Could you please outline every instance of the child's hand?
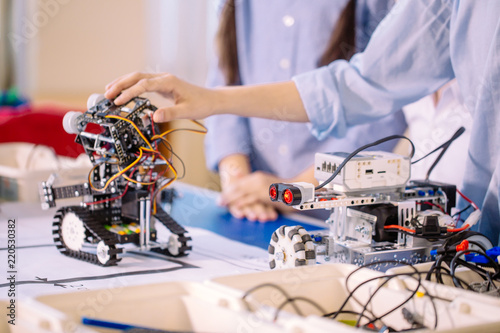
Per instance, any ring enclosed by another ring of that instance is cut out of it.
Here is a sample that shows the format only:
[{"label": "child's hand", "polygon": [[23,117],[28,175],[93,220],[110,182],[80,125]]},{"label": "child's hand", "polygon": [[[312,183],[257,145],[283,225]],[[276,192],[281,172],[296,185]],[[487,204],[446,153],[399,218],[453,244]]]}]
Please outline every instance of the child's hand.
[{"label": "child's hand", "polygon": [[143,73],[132,73],[119,78],[107,85],[106,90],[105,97],[109,99],[114,99],[115,105],[121,105],[136,97],[146,92],[155,92],[167,98],[171,99],[174,104],[173,106],[159,108],[154,115],[154,122],[165,122],[176,119],[197,119],[204,118],[214,113],[214,107],[216,99],[216,91],[190,84],[168,73],[149,74]]}]

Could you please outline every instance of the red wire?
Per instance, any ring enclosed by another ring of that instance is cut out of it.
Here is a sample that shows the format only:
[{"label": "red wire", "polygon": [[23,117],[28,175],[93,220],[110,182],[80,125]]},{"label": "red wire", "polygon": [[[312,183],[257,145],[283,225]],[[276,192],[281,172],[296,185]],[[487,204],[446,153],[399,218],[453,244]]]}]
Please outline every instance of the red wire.
[{"label": "red wire", "polygon": [[155,126],[154,126],[155,124],[153,119],[153,115],[151,115],[150,118],[150,120],[152,124],[152,128],[153,136],[157,135],[155,133]]},{"label": "red wire", "polygon": [[415,233],[415,230],[403,227],[404,226],[394,225],[388,225],[383,227],[385,228],[383,229],[397,229],[405,231],[409,233]]},{"label": "red wire", "polygon": [[428,201],[423,201],[425,202],[416,202],[417,205],[427,204],[438,208],[444,213],[444,211],[443,207],[439,205]]},{"label": "red wire", "polygon": [[[103,203],[116,200],[121,198],[124,196],[128,189],[130,182],[127,182],[126,186],[123,192],[120,196],[109,198],[93,202],[87,203],[85,204],[90,205],[91,205]],[[134,167],[131,172],[129,176],[130,177],[132,176],[135,171],[136,171],[137,167]]]},{"label": "red wire", "polygon": [[127,191],[129,186],[130,182],[127,182],[127,184],[123,192],[120,196],[110,198],[97,201],[93,202],[86,203],[87,205],[91,205],[103,203],[119,199],[123,197]]},{"label": "red wire", "polygon": [[[383,227],[385,228],[383,229],[397,229],[408,232],[409,233],[415,233],[415,230],[407,228],[397,225],[388,225]],[[459,232],[465,230],[469,228],[469,225],[467,224],[463,226],[463,227],[455,229],[448,229],[447,232]]]},{"label": "red wire", "polygon": [[457,193],[468,202],[477,210],[479,209],[477,205],[470,199],[461,192],[460,190],[456,189]]},{"label": "red wire", "polygon": [[469,224],[465,224],[463,227],[454,229],[449,229],[446,231],[451,232],[458,232],[468,229],[470,227]]}]

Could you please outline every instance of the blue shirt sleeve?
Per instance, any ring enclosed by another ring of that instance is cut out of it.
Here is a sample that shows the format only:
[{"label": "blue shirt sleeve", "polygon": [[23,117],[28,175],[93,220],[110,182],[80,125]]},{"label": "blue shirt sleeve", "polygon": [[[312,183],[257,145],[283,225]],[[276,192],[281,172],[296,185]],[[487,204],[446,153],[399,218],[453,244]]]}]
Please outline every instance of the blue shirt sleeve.
[{"label": "blue shirt sleeve", "polygon": [[[247,118],[231,115],[219,115],[208,117],[205,121],[205,125],[208,130],[204,141],[206,162],[207,168],[213,171],[218,171],[218,164],[223,158],[233,154],[243,154],[248,156],[251,152],[251,146],[248,122]],[[210,66],[206,85],[210,87],[224,86],[225,82],[222,73],[218,67],[218,58],[214,55]],[[220,15],[226,0],[218,0],[215,5],[218,16]]]},{"label": "blue shirt sleeve", "polygon": [[[243,154],[249,156],[251,152],[251,145],[250,132],[247,118],[231,115],[218,115],[209,117],[205,121],[205,125],[208,130],[204,141],[205,149],[205,153],[207,168],[213,171],[218,171],[218,165],[221,160],[226,157],[233,154]],[[212,62],[210,69],[207,82],[207,86],[211,87],[215,87],[224,85],[224,79],[222,73],[218,68],[217,61]]]},{"label": "blue shirt sleeve", "polygon": [[356,50],[361,51],[365,49],[375,29],[389,12],[394,5],[395,1],[393,0],[356,0]]},{"label": "blue shirt sleeve", "polygon": [[376,29],[365,51],[356,55],[348,62],[342,60],[334,61],[329,65],[293,78],[311,122],[310,127],[313,134],[319,139],[332,135],[340,137],[344,136],[348,127],[369,122],[400,110],[405,105],[415,101],[433,92],[454,77],[450,59],[449,42],[451,7],[442,1],[420,0],[400,0]]}]

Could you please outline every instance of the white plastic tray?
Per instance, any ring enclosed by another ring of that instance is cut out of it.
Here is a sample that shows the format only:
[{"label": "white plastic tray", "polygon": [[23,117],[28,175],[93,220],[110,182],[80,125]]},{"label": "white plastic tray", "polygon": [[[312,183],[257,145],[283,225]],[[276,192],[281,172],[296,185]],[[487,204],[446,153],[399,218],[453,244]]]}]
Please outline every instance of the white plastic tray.
[{"label": "white plastic tray", "polygon": [[[278,290],[270,287],[262,288],[252,293],[243,302],[242,297],[249,289],[261,284],[270,283],[280,286],[290,297],[301,296],[315,301],[328,312],[338,310],[348,294],[345,284],[346,277],[358,267],[345,264],[327,264],[222,277],[204,283],[176,282],[60,294],[39,297],[34,300],[21,302],[19,323],[34,332],[106,332],[92,327],[79,325],[82,316],[173,331],[218,332],[357,332],[360,330],[341,322],[323,317],[319,310],[305,302],[296,303],[304,316],[298,316],[291,305],[286,305],[278,315],[278,321],[273,321],[277,309],[285,298]],[[430,294],[440,297],[434,300],[438,316],[437,330],[423,329],[418,332],[500,332],[500,299],[429,282],[424,284]],[[411,283],[395,279],[381,288],[368,308],[376,316],[383,314],[410,296]],[[382,273],[363,268],[354,274],[349,281],[349,289],[353,289],[360,283],[369,279],[375,279],[359,288],[360,292],[355,294],[358,303],[352,298],[345,309],[359,312],[384,278]],[[435,315],[430,298],[425,295],[420,295],[404,305],[406,309],[421,316],[426,327],[433,328]],[[384,318],[386,324],[397,330],[410,328],[400,309]],[[337,319],[353,321],[357,320],[357,315],[345,314]],[[11,332],[27,332],[25,329]]]},{"label": "white plastic tray", "polygon": [[[267,272],[217,278],[212,281],[215,288],[239,290],[243,292],[260,284],[267,283],[277,284],[287,292],[290,297],[306,297],[315,301],[328,312],[337,311],[348,295],[345,285],[345,277],[357,267],[345,264],[325,264],[285,270],[275,270]],[[500,332],[500,299],[429,282],[424,283],[430,294],[444,298],[443,300],[434,299],[434,303],[437,308],[438,318],[437,330],[423,329],[418,332],[470,332],[474,330],[485,332]],[[416,288],[415,280],[405,281],[394,279],[381,289],[373,299],[371,309],[376,316],[385,313],[404,301],[412,293],[407,289]],[[307,320],[308,327],[316,327],[317,331],[358,332],[356,328],[319,316],[318,310],[306,303],[297,303],[303,313],[310,316]],[[429,297],[415,297],[403,307],[421,315],[427,327],[434,328],[434,311]],[[252,294],[252,301],[274,310],[284,301],[279,292],[270,288],[264,288]],[[399,309],[386,317],[383,322],[395,329],[402,330],[410,327]],[[351,290],[361,282],[384,274],[367,269],[362,269],[353,275],[348,284]],[[361,304],[365,303],[376,288],[385,279],[379,279],[362,287],[355,295]],[[361,312],[362,306],[351,298],[346,309]],[[358,315],[342,315],[337,319],[356,320]],[[283,309],[290,314],[295,312],[290,304]]]},{"label": "white plastic tray", "polygon": [[[244,310],[241,300],[226,296],[199,283],[181,282],[170,282],[158,284],[78,292],[37,297],[35,300],[22,302],[23,306],[19,313],[23,314],[20,321],[26,327],[30,327],[32,332],[43,330],[54,333],[79,332],[85,333],[92,332],[119,332],[114,330],[107,330],[80,324],[82,317],[85,317],[151,328],[175,331],[224,332],[283,332],[279,327],[270,323],[260,323],[259,327],[254,330],[248,330],[247,314]],[[24,330],[12,329],[12,333],[27,332]]]},{"label": "white plastic tray", "polygon": [[56,186],[84,183],[92,165],[86,156],[82,156],[76,159],[65,157],[56,156],[49,147],[25,143],[5,143],[0,145],[0,180],[0,201],[9,201],[40,202],[39,196],[38,185],[41,181],[46,181],[53,172],[58,175]]}]

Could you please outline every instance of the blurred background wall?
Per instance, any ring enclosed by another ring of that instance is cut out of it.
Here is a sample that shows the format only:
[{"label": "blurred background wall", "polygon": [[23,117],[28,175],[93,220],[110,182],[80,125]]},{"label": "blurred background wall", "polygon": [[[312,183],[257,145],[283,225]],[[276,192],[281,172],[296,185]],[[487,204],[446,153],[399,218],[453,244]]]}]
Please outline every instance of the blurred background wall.
[{"label": "blurred background wall", "polygon": [[[54,101],[79,108],[85,108],[87,97],[94,92],[102,93],[106,84],[117,77],[133,71],[160,72],[171,72],[193,83],[204,84],[209,61],[213,51],[213,37],[217,24],[215,0],[47,0],[0,0],[0,13],[9,19],[9,34],[3,33],[0,45],[0,61],[1,79],[6,80],[6,68],[13,69],[13,84],[35,102]],[[178,154],[182,156],[187,167],[186,182],[204,186],[213,186],[215,177],[206,171],[203,153],[203,136],[187,133],[171,135]],[[157,96],[148,96],[158,105],[166,102]],[[13,46],[9,51],[5,45]],[[179,127],[186,124],[172,124]]]}]

